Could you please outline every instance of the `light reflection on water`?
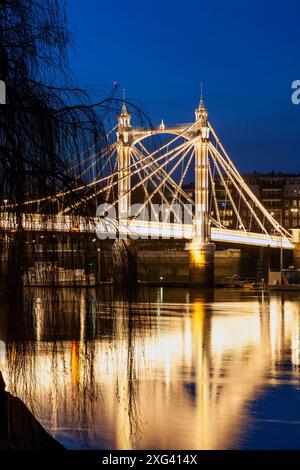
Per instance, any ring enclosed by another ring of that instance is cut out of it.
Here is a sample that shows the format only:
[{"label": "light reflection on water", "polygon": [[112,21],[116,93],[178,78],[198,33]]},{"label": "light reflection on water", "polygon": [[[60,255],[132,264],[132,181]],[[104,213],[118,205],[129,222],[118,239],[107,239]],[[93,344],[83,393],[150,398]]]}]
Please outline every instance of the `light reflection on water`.
[{"label": "light reflection on water", "polygon": [[69,448],[117,448],[204,449],[286,447],[300,448],[300,438],[299,377],[300,295],[292,294],[263,296],[259,293],[217,290],[194,294],[184,289],[155,289],[139,304],[131,308],[118,301],[111,305],[99,300],[94,290],[60,289],[53,294],[50,289],[38,288],[27,293],[32,316],[32,328],[26,329],[31,322],[25,322],[24,331],[15,336],[12,320],[1,316],[0,339],[7,343],[6,356],[0,355],[0,366],[10,391],[23,399],[47,430]]}]

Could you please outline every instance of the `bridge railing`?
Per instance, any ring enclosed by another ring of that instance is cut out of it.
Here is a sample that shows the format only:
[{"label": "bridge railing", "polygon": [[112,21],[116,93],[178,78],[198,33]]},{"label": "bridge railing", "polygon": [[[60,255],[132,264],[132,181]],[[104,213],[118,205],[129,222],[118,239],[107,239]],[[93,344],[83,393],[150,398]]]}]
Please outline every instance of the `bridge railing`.
[{"label": "bridge railing", "polygon": [[[26,231],[75,232],[105,234],[120,236],[120,234],[126,235],[135,238],[164,238],[185,239],[190,240],[194,238],[195,234],[193,225],[155,221],[130,220],[118,221],[114,220],[108,222],[95,217],[91,218],[87,218],[79,216],[65,215],[22,214],[21,219],[22,226]],[[291,238],[274,235],[211,227],[211,241],[262,246],[277,248],[292,249],[294,245],[292,235]],[[7,231],[15,231],[18,226],[18,218],[16,214],[7,212],[0,215],[0,230]]]},{"label": "bridge railing", "polygon": [[242,243],[255,245],[260,246],[269,246],[271,247],[291,249],[293,248],[293,239],[281,236],[251,232],[246,232],[239,230],[221,229],[212,227],[211,230],[211,236],[214,241],[221,241],[223,240],[227,242],[238,243]]}]

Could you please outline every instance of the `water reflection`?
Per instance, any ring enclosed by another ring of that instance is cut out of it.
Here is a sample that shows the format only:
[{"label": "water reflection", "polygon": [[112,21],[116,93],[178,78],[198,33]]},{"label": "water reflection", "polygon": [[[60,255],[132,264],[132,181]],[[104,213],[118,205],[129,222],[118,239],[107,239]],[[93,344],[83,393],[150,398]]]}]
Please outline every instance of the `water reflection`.
[{"label": "water reflection", "polygon": [[219,290],[194,293],[183,289],[156,289],[144,294],[143,300],[131,307],[122,302],[106,303],[95,289],[27,289],[24,301],[26,321],[16,323],[2,306],[0,329],[0,339],[6,343],[6,354],[0,354],[0,366],[9,390],[20,397],[50,433],[69,448],[152,448],[219,449],[243,446],[244,437],[254,424],[251,403],[264,395],[266,389],[271,386],[276,388],[285,381],[297,388],[299,376],[299,314],[300,297],[294,294],[264,297],[260,294]]}]

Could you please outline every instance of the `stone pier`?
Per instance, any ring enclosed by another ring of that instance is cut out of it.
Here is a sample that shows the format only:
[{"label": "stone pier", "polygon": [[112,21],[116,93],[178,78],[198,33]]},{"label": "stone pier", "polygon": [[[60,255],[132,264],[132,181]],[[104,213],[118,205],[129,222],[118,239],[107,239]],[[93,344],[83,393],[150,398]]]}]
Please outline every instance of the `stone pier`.
[{"label": "stone pier", "polygon": [[213,286],[214,282],[214,261],[215,245],[212,243],[201,243],[196,240],[190,243],[189,250],[189,283],[191,287],[209,287]]}]

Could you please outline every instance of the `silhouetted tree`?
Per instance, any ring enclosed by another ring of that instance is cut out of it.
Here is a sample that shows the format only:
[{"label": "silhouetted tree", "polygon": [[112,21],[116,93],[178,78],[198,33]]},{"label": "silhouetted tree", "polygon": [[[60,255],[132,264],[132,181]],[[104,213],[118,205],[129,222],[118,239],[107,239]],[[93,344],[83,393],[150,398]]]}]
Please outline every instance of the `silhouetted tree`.
[{"label": "silhouetted tree", "polygon": [[2,0],[0,7],[0,78],[5,81],[7,92],[7,106],[0,106],[0,171],[1,197],[12,203],[18,203],[20,208],[24,200],[42,195],[55,194],[60,187],[73,184],[66,172],[69,162],[85,148],[91,145],[100,146],[104,144],[105,136],[102,123],[94,109],[87,94],[83,91],[72,86],[67,61],[67,49],[70,39],[63,2],[56,0]]}]

